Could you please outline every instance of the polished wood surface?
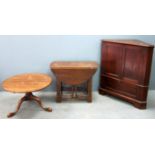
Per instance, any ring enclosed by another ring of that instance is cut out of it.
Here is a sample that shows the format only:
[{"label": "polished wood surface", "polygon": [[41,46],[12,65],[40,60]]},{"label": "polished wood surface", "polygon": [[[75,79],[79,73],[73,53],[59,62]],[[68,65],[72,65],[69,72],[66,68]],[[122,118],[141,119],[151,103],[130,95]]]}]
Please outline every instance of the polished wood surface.
[{"label": "polished wood surface", "polygon": [[88,102],[91,102],[92,100],[92,77],[95,73],[97,69],[98,65],[97,63],[92,61],[82,62],[71,61],[69,62],[59,61],[61,62],[55,62],[51,63],[50,67],[57,79],[57,96],[56,100],[57,102],[61,102],[64,97],[63,95],[64,85],[70,85],[72,89],[71,90],[72,93],[71,98],[84,98],[82,97],[77,95],[77,87],[79,87],[79,85],[86,83],[86,93],[87,95],[85,96]]},{"label": "polished wood surface", "polygon": [[90,61],[56,61],[52,63],[50,64],[52,65],[50,65],[52,69],[95,69],[99,66],[98,65],[96,62]]},{"label": "polished wood surface", "polygon": [[39,97],[33,95],[32,92],[38,91],[43,89],[50,85],[52,81],[52,80],[48,75],[44,74],[37,74],[31,73],[29,74],[25,74],[17,75],[8,79],[4,81],[2,85],[4,89],[4,90],[15,93],[25,93],[25,96],[20,99],[17,106],[15,111],[8,114],[7,117],[13,117],[19,110],[21,106],[24,101],[32,101],[32,100],[36,102],[43,110],[50,112],[52,111],[52,108],[47,107],[43,107],[42,103]]},{"label": "polished wood surface", "polygon": [[121,44],[132,45],[133,47],[133,45],[137,46],[148,47],[154,47],[154,45],[148,43],[138,40],[124,40],[126,39],[122,40],[118,39],[119,40],[103,40],[104,42],[108,42],[113,43],[111,42],[116,43],[120,43]]},{"label": "polished wood surface", "polygon": [[5,90],[10,92],[17,93],[22,93],[33,92],[41,90],[48,86],[49,86],[52,81],[52,80],[48,75],[44,74],[37,74],[32,73],[28,74],[23,74],[14,76],[4,81],[2,85]]},{"label": "polished wood surface", "polygon": [[135,107],[142,109],[145,109],[147,104],[147,95],[149,84],[149,80],[150,76],[151,66],[153,50],[153,46],[149,44],[140,41],[130,40],[122,40],[120,41],[116,40],[109,41],[111,40],[105,40],[107,41],[102,41],[101,60],[100,86],[99,90],[100,94],[109,94],[120,98],[132,103]]},{"label": "polished wood surface", "polygon": [[58,80],[64,83],[64,84],[73,85],[78,85],[85,82],[91,78],[96,71],[98,66],[99,65],[95,62],[90,61],[88,62],[67,62],[62,61],[58,62],[55,62],[51,63],[50,67],[53,72],[54,72]]}]

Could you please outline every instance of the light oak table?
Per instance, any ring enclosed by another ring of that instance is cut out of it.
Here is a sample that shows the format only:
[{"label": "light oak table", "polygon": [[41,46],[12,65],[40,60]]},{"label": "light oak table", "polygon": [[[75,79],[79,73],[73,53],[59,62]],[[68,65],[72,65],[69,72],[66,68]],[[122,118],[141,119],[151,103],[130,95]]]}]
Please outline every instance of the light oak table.
[{"label": "light oak table", "polygon": [[[51,63],[50,67],[54,74],[55,74],[57,81],[57,95],[56,100],[57,102],[61,102],[63,97],[64,100],[65,99],[75,99],[73,98],[85,99],[89,102],[92,102],[92,78],[96,71],[98,67],[98,65],[96,62],[92,61],[58,61]],[[63,93],[65,89],[64,85],[69,85],[71,89],[69,89],[67,90],[72,92],[71,95],[64,95]],[[82,90],[83,93],[79,95],[77,94],[78,90]],[[79,86],[84,85],[85,83],[85,86],[80,88]]]},{"label": "light oak table", "polygon": [[36,101],[41,108],[46,111],[51,112],[52,110],[51,108],[47,107],[48,108],[43,107],[42,103],[39,97],[33,95],[32,92],[40,91],[41,90],[47,87],[51,84],[52,80],[48,75],[44,74],[39,74],[32,73],[28,74],[23,74],[14,76],[4,81],[3,82],[2,86],[4,90],[9,92],[16,93],[25,93],[25,96],[20,99],[16,109],[15,112],[13,112],[9,113],[7,117],[11,117],[15,115],[19,110],[21,106],[24,101],[32,100]]}]

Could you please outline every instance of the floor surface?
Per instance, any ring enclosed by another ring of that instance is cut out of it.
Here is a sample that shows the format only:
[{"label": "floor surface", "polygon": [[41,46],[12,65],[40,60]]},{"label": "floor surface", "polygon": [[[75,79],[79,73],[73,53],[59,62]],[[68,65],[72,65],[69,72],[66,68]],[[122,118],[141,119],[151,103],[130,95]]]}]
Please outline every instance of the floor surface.
[{"label": "floor surface", "polygon": [[[155,118],[155,91],[149,91],[148,100],[148,105],[146,110],[140,110],[134,107],[128,103],[112,97],[110,96],[102,96],[100,95],[96,92],[93,93],[93,101],[92,103],[88,103],[85,101],[67,101],[60,103],[56,103],[55,100],[55,93],[47,92],[39,92],[34,94],[38,96],[42,99],[44,106],[49,106],[53,108],[53,112],[46,112],[41,109],[35,102],[24,102],[18,114],[11,118],[18,119],[142,119]],[[4,92],[0,92],[0,118],[8,118],[6,117],[8,113],[14,111],[15,108],[19,99],[24,95],[22,94],[15,94]]]}]

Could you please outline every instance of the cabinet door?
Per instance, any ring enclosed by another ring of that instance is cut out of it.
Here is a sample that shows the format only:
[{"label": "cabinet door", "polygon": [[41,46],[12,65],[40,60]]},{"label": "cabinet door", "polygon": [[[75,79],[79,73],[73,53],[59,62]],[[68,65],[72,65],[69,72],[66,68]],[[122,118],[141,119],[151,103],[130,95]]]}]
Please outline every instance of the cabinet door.
[{"label": "cabinet door", "polygon": [[122,65],[123,67],[122,62],[123,50],[123,46],[121,45],[109,43],[104,43],[103,41],[102,48],[102,66],[101,70],[102,74],[108,75],[113,77],[120,78],[120,76],[122,72]]},{"label": "cabinet door", "polygon": [[141,47],[131,46],[127,46],[125,47],[124,60],[124,66],[122,76],[122,88],[121,88],[123,92],[128,94],[132,96],[132,97],[137,99],[140,100],[143,93],[146,92],[146,88],[143,86],[143,80],[145,76],[146,69],[147,57],[147,53],[145,49]]},{"label": "cabinet door", "polygon": [[143,75],[144,69],[146,65],[146,56],[145,52],[146,53],[141,47],[131,46],[127,46],[125,47],[124,60],[124,66],[122,76],[124,81],[125,80],[129,82],[134,84],[138,84],[140,80]]}]

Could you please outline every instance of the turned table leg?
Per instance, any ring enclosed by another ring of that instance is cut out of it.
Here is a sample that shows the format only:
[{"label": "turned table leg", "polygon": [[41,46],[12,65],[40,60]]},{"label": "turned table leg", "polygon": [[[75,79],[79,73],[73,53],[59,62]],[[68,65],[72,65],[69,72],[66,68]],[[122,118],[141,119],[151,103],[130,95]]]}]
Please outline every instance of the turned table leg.
[{"label": "turned table leg", "polygon": [[58,80],[57,81],[57,85],[56,88],[57,86],[57,91],[56,102],[60,103],[62,100],[62,82]]},{"label": "turned table leg", "polygon": [[73,84],[72,88],[71,92],[72,90],[72,94],[71,98],[77,98],[78,97],[77,92],[77,87],[78,86],[74,85]]},{"label": "turned table leg", "polygon": [[88,102],[92,102],[92,78],[90,78],[87,82],[87,94],[88,92],[87,100]]},{"label": "turned table leg", "polygon": [[46,111],[51,112],[52,110],[52,108],[46,107],[48,108],[44,107],[43,107],[42,103],[39,97],[35,96],[30,92],[31,93],[26,93],[25,96],[20,99],[16,108],[15,112],[12,112],[7,115],[8,118],[14,116],[19,110],[23,102],[26,101],[32,100],[36,101],[41,108]]}]

